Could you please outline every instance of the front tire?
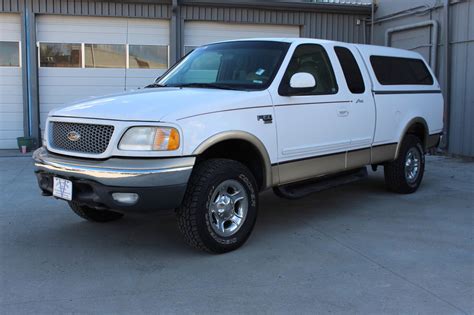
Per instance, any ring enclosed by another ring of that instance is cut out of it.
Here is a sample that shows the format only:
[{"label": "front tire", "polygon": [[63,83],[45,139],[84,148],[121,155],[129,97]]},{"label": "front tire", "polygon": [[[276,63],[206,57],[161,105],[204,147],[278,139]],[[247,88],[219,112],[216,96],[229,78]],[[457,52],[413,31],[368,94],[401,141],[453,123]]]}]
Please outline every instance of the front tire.
[{"label": "front tire", "polygon": [[403,139],[397,159],[384,165],[384,169],[385,181],[387,188],[391,191],[403,194],[409,194],[414,192],[419,188],[424,174],[425,160],[423,146],[419,138],[413,135],[408,135]]},{"label": "front tire", "polygon": [[82,218],[89,221],[94,222],[104,223],[114,221],[119,219],[123,217],[123,214],[114,211],[106,210],[99,210],[82,205],[80,205],[73,201],[68,203],[70,207],[73,211],[75,213]]},{"label": "front tire", "polygon": [[252,232],[257,217],[258,201],[258,190],[254,177],[247,167],[236,161],[225,159],[211,159],[199,163],[194,170],[181,206],[177,210],[178,226],[186,242],[193,247],[213,253],[225,253],[236,249],[243,245]]}]

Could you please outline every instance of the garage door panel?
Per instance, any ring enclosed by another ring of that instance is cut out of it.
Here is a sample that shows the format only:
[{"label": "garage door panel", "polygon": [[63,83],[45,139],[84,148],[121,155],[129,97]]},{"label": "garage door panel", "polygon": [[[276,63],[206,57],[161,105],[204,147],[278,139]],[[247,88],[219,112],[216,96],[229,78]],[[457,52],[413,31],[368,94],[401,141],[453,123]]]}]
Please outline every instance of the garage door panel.
[{"label": "garage door panel", "polygon": [[0,40],[5,41],[19,41],[21,37],[20,16],[17,14],[8,14],[2,13],[0,16]]},{"label": "garage door panel", "polygon": [[6,84],[0,83],[0,96],[1,94],[0,102],[14,103],[18,102],[22,102],[22,94],[21,83],[21,79],[17,81],[15,78],[14,82],[15,81],[19,82],[16,84]]},{"label": "garage door panel", "polygon": [[3,93],[2,89],[0,89],[0,92],[2,95],[0,102],[0,103],[5,104],[5,107],[8,104],[13,104],[16,106],[21,105],[22,107],[23,101],[23,97],[21,93],[23,93],[21,91],[16,94],[11,94]]},{"label": "garage door panel", "polygon": [[431,31],[430,27],[424,27],[422,28],[418,28],[401,31],[393,33],[391,39],[391,47],[400,48],[415,51],[421,54],[429,64],[430,62],[430,53]]},{"label": "garage door panel", "polygon": [[[3,101],[3,94],[2,97],[2,102],[0,102],[0,115],[3,115],[3,113],[21,113],[23,110],[23,104],[20,102],[9,103]],[[1,121],[0,123],[1,125]]]},{"label": "garage door panel", "polygon": [[120,43],[125,43],[127,36],[127,24],[126,19],[118,18],[114,18],[106,19],[98,17],[78,17],[48,16],[38,16],[37,41],[60,42],[64,42],[65,38],[69,42],[107,43],[111,44]]},{"label": "garage door panel", "polygon": [[21,85],[22,83],[22,77],[21,68],[17,67],[0,67],[1,74],[0,79],[0,84],[1,86],[6,85]]},{"label": "garage door panel", "polygon": [[[84,43],[85,51],[81,49],[82,55],[86,50],[89,55],[82,56],[87,65],[95,65],[96,68],[85,67],[81,62],[79,68],[70,68],[52,67],[52,65],[64,65],[64,61],[52,54],[48,58],[48,63],[39,69],[39,90],[41,128],[43,128],[48,112],[54,109],[63,107],[73,102],[90,99],[95,96],[102,96],[124,92],[125,88],[133,88],[142,87],[152,82],[159,75],[165,71],[164,69],[147,69],[147,67],[159,67],[167,61],[167,54],[169,43],[169,20],[96,17],[82,17],[48,16],[38,16],[37,39],[40,42],[75,43]],[[132,69],[128,69],[119,62],[110,63],[97,60],[99,51],[108,57],[117,52],[110,48],[97,48],[93,50],[86,44],[119,44],[124,46],[129,43],[131,55],[129,64]],[[156,55],[150,54],[155,48],[141,47],[135,47],[131,45],[158,45],[166,48],[156,48]],[[96,64],[90,63],[92,53],[96,53]],[[100,66],[116,67],[114,68],[100,68]],[[71,62],[66,65],[77,65],[77,63]]]},{"label": "garage door panel", "polygon": [[22,126],[20,125],[18,129],[14,130],[4,130],[0,131],[0,141],[2,141],[6,147],[13,148],[17,147],[17,138],[23,136]]},{"label": "garage door panel", "polygon": [[99,76],[105,78],[111,78],[119,76],[125,76],[125,69],[105,69],[93,68],[95,69],[89,68],[40,68],[39,73],[39,77],[47,77],[51,76],[58,77],[86,78],[88,78]]},{"label": "garage door panel", "polygon": [[204,22],[192,21],[185,23],[184,41],[186,46],[198,46],[213,42],[236,39],[249,38],[257,38],[270,37],[274,38],[278,37],[282,38],[287,37],[299,37],[300,33],[299,26],[277,25],[247,24],[238,24],[211,22]]},{"label": "garage door panel", "polygon": [[1,113],[2,119],[1,123],[2,130],[15,130],[21,128],[23,123],[23,117],[22,113]]},{"label": "garage door panel", "polygon": [[18,133],[18,136],[10,138],[4,139],[0,138],[0,142],[2,143],[2,149],[12,149],[17,147],[17,142],[16,138],[24,135],[22,133]]},{"label": "garage door panel", "polygon": [[130,19],[128,23],[128,43],[133,44],[145,44],[152,45],[150,44],[161,45],[169,45],[169,40],[170,36],[169,29],[169,21],[145,20],[144,19],[138,20]]},{"label": "garage door panel", "polygon": [[[22,76],[21,67],[0,67],[0,149],[10,149],[16,147],[16,138],[23,135],[23,99]],[[21,20],[19,14],[4,14],[0,13],[0,41],[16,42],[19,48],[21,36]],[[12,50],[8,50],[2,53],[13,54],[8,57],[16,60],[18,65],[21,64],[19,51]]]},{"label": "garage door panel", "polygon": [[[0,130],[0,141],[1,139],[6,140],[12,140],[16,142],[16,138],[20,136],[22,136],[22,132],[23,128],[22,123],[16,123],[12,125],[13,129],[10,129]],[[17,145],[15,145],[11,147],[15,147]]]},{"label": "garage door panel", "polygon": [[[2,74],[1,78],[0,76],[0,85],[5,87],[7,86],[11,87],[9,89],[11,92],[11,88],[12,86],[16,86],[16,87],[22,84],[22,79],[21,75],[5,75]],[[2,95],[3,97],[3,92]]]},{"label": "garage door panel", "polygon": [[161,75],[167,70],[163,69],[129,69],[127,73],[127,78],[126,82],[127,90],[141,88],[152,83]]},{"label": "garage door panel", "polygon": [[140,88],[144,88],[146,86],[153,83],[155,81],[156,77],[152,76],[148,77],[134,78],[128,78],[127,81],[127,90],[135,90]]},{"label": "garage door panel", "polygon": [[88,87],[92,85],[95,86],[109,86],[120,87],[123,89],[125,81],[124,73],[122,77],[100,76],[92,76],[89,78],[85,77],[63,76],[46,76],[40,77],[41,82],[40,86],[46,86],[77,87]]},{"label": "garage door panel", "polygon": [[[118,44],[123,43],[126,39],[126,34],[122,34],[108,33],[105,32],[101,34],[93,34],[89,35],[88,33],[71,33],[67,40],[68,43],[77,43],[84,42],[84,37],[87,37],[87,40],[85,42],[89,43],[100,44]],[[48,33],[48,40],[37,40],[44,42],[53,42],[53,43],[57,42],[59,43],[64,42],[64,34],[60,32],[51,33]],[[42,35],[38,37],[43,37]]]},{"label": "garage door panel", "polygon": [[44,104],[49,103],[60,103],[69,102],[73,99],[88,98],[103,95],[119,93],[124,91],[123,86],[118,87],[96,86],[88,87],[88,95],[83,95],[84,91],[81,89],[77,89],[73,91],[70,89],[61,89],[52,87],[48,88],[42,89],[40,96],[40,103]]}]

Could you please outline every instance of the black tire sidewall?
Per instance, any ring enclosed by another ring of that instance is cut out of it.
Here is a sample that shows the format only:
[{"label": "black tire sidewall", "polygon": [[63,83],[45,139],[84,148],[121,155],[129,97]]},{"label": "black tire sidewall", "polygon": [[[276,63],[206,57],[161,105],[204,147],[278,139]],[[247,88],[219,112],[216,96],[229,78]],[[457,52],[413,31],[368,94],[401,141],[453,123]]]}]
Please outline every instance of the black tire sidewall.
[{"label": "black tire sidewall", "polygon": [[[226,167],[219,168],[208,181],[204,184],[202,192],[198,198],[197,211],[197,227],[199,235],[205,245],[213,252],[226,252],[238,248],[246,241],[254,227],[257,215],[258,205],[258,194],[257,187],[255,180],[250,172],[246,167],[235,161],[226,161]],[[211,224],[208,210],[212,195],[216,187],[224,181],[231,179],[235,180],[242,184],[249,199],[247,215],[242,227],[233,235],[228,237],[222,237],[216,234],[210,224]]]}]

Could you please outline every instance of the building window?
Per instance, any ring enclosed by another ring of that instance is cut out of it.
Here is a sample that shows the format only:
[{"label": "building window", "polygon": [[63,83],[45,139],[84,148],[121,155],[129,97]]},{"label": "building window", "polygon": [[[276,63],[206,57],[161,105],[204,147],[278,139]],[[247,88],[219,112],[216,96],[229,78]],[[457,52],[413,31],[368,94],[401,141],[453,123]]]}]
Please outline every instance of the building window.
[{"label": "building window", "polygon": [[3,67],[19,67],[20,63],[19,50],[19,42],[9,41],[0,41],[0,66]]},{"label": "building window", "polygon": [[164,69],[168,68],[168,46],[146,45],[129,45],[129,68],[138,69]]},{"label": "building window", "polygon": [[346,48],[342,47],[334,47],[335,51],[342,68],[344,76],[346,80],[349,89],[352,93],[356,94],[360,94],[365,92],[365,86],[363,78],[359,67],[355,58],[350,50]]},{"label": "building window", "polygon": [[370,61],[378,81],[383,85],[433,85],[434,81],[428,69],[423,61],[419,59],[394,57],[378,56],[371,56]]},{"label": "building window", "polygon": [[77,68],[81,67],[81,44],[77,43],[40,43],[40,67],[68,67]]},{"label": "building window", "polygon": [[126,68],[126,49],[125,45],[117,44],[84,44],[85,53],[85,68]]}]

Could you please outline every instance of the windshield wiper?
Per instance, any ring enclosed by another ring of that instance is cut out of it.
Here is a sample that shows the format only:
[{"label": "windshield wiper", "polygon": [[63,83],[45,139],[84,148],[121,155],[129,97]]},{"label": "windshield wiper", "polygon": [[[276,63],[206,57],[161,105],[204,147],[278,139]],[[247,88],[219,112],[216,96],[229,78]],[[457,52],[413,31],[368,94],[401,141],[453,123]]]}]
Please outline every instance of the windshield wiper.
[{"label": "windshield wiper", "polygon": [[224,84],[214,83],[184,83],[186,84],[182,84],[170,85],[173,87],[187,87],[206,88],[223,89],[226,90],[241,90],[241,89],[237,87]]},{"label": "windshield wiper", "polygon": [[167,87],[167,85],[163,85],[155,82],[153,83],[148,85],[143,88],[156,88],[163,87]]}]

